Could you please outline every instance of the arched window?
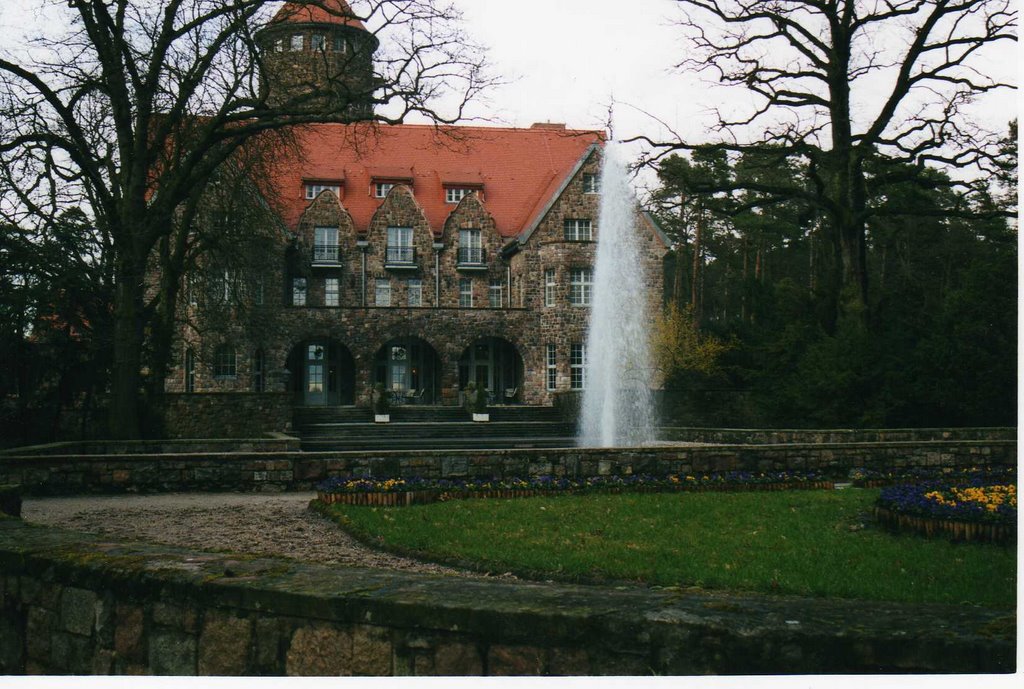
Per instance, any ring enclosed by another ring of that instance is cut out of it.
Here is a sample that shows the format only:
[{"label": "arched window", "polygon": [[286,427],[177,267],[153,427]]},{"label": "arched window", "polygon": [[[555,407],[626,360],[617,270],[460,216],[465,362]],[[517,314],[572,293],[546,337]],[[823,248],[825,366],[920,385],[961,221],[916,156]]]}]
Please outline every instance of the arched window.
[{"label": "arched window", "polygon": [[195,352],[190,348],[185,350],[184,361],[184,389],[186,393],[191,393],[195,392]]},{"label": "arched window", "polygon": [[236,355],[235,350],[228,345],[220,345],[216,350],[214,356],[214,374],[215,378],[224,379],[236,377]]},{"label": "arched window", "polygon": [[252,373],[253,391],[257,393],[261,393],[265,391],[265,352],[261,349],[257,349],[253,356]]}]

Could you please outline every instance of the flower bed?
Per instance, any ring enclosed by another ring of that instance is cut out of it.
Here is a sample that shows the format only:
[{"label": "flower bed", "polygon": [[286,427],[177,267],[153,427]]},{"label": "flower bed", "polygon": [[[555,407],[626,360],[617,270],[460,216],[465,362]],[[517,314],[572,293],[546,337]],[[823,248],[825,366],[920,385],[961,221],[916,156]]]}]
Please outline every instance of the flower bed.
[{"label": "flower bed", "polygon": [[700,491],[767,491],[805,489],[833,489],[834,482],[812,472],[787,472],[767,473],[730,472],[713,474],[656,476],[648,475],[610,476],[575,478],[543,476],[526,478],[449,480],[437,480],[417,478],[401,479],[378,479],[354,477],[339,477],[328,479],[317,486],[319,500],[328,504],[387,506],[404,506],[456,499],[491,498],[502,499],[589,493]]},{"label": "flower bed", "polygon": [[948,484],[955,482],[965,482],[980,480],[991,483],[1016,481],[1016,468],[1009,466],[997,466],[995,467],[965,467],[961,468],[945,467],[913,467],[895,470],[881,470],[862,468],[854,468],[849,473],[849,477],[854,487],[871,488],[880,488],[894,485],[930,481],[943,481]]},{"label": "flower bed", "polygon": [[1017,516],[1016,483],[995,483],[977,478],[967,482],[929,481],[916,484],[892,486],[883,490],[876,504],[875,515],[883,523],[898,529],[908,529],[928,536],[944,535],[958,540],[1008,542],[1016,538]]}]

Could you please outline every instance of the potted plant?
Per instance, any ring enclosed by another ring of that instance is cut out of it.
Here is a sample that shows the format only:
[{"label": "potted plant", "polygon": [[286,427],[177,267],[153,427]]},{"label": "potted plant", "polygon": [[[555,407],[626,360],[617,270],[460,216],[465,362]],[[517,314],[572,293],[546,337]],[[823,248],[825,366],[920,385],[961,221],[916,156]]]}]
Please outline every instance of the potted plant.
[{"label": "potted plant", "polygon": [[475,383],[471,381],[463,391],[464,401],[464,406],[471,415],[474,422],[489,422],[489,414],[487,411],[487,393],[485,389],[477,387]]},{"label": "potted plant", "polygon": [[390,403],[389,398],[383,383],[376,383],[371,391],[371,401],[374,413],[374,419],[375,423],[390,423]]}]

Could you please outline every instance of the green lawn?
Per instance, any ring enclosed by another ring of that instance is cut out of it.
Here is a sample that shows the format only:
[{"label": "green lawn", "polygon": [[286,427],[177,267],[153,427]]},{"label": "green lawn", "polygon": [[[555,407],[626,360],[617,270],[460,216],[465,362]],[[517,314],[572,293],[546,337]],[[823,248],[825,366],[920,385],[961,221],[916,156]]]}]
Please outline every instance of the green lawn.
[{"label": "green lawn", "polygon": [[508,500],[463,500],[404,508],[333,506],[328,511],[357,536],[403,552],[413,552],[431,560],[466,563],[485,570],[568,580],[612,580],[676,586],[917,602],[969,603],[1001,607],[1016,605],[1016,548],[981,544],[953,544],[944,540],[892,535],[875,527],[868,513],[879,491],[849,489],[841,491],[813,491],[602,495]]}]

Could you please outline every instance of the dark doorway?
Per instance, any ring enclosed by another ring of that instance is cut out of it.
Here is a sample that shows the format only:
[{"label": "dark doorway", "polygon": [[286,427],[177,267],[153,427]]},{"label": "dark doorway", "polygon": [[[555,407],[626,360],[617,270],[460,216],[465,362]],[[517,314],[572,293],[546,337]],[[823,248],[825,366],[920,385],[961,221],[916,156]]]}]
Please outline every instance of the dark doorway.
[{"label": "dark doorway", "polygon": [[388,342],[378,350],[375,359],[374,383],[382,383],[387,391],[391,394],[392,402],[411,404],[434,404],[439,397],[440,360],[434,348],[427,342],[419,338],[397,338]]},{"label": "dark doorway", "polygon": [[334,406],[354,404],[355,371],[352,355],[346,347],[335,341],[327,339],[316,339],[301,343],[292,349],[288,361],[288,368],[291,373],[291,388],[296,397],[296,403],[305,406]]},{"label": "dark doorway", "polygon": [[523,361],[513,344],[505,339],[495,337],[479,338],[464,350],[459,361],[459,390],[463,390],[472,381],[487,390],[489,395],[489,403],[498,404],[513,402],[521,398],[521,386],[523,378]]}]

